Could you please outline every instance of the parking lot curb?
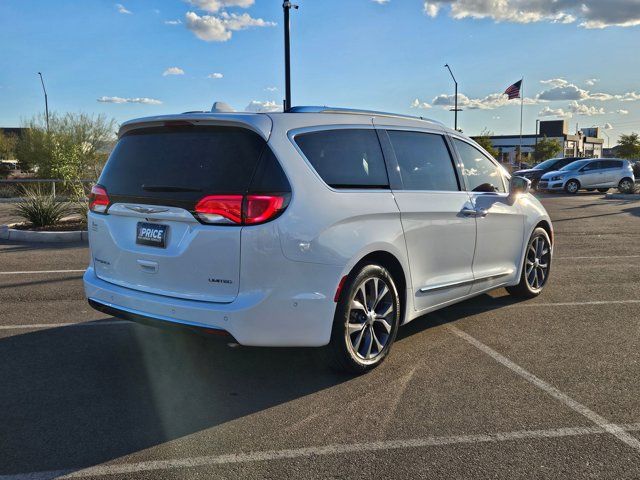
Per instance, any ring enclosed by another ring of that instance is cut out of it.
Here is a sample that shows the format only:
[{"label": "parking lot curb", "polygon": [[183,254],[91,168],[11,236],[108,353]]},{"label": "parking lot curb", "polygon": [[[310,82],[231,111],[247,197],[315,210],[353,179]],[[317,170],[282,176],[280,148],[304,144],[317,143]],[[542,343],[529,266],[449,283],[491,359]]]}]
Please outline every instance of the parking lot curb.
[{"label": "parking lot curb", "polygon": [[16,224],[0,225],[0,239],[21,242],[46,243],[57,243],[88,242],[88,231],[82,231],[52,232],[37,231],[21,230],[10,228]]},{"label": "parking lot curb", "polygon": [[640,200],[640,194],[632,194],[612,193],[608,193],[604,196],[608,199],[613,199],[632,200]]}]

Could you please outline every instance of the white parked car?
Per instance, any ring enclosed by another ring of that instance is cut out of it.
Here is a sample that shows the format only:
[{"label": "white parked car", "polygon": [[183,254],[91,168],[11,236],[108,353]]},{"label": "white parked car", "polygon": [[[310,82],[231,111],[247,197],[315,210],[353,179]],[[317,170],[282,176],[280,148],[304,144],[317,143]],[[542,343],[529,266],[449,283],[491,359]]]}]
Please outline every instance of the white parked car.
[{"label": "white parked car", "polygon": [[512,294],[528,297],[538,295],[547,283],[552,259],[553,230],[545,209],[529,192],[529,180],[510,176],[480,147],[468,138],[433,121],[384,113],[299,106],[286,113],[196,113],[145,118],[122,124],[118,142],[90,198],[89,235],[92,260],[83,280],[90,305],[100,311],[127,319],[183,326],[231,336],[241,345],[324,347],[335,366],[360,373],[380,364],[388,354],[400,326],[424,314],[499,287],[507,287]]}]

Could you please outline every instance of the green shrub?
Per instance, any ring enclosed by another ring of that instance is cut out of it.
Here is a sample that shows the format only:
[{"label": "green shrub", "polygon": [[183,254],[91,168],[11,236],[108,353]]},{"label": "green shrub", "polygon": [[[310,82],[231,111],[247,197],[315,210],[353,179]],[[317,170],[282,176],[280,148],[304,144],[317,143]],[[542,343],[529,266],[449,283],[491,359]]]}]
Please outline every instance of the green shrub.
[{"label": "green shrub", "polygon": [[25,189],[22,200],[14,207],[13,213],[17,216],[27,221],[34,227],[43,227],[53,225],[57,223],[64,217],[71,213],[71,209],[67,203],[58,201],[49,194],[44,194],[38,187],[37,189]]}]

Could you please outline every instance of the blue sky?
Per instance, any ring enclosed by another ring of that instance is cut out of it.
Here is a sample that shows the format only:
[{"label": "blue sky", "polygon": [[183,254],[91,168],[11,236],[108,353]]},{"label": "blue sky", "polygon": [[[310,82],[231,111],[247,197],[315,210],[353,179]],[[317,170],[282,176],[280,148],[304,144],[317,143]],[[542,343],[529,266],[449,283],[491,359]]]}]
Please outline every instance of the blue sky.
[{"label": "blue sky", "polygon": [[[431,1],[407,0],[298,0],[301,9],[292,12],[293,103],[368,108],[421,115],[453,123],[446,104],[452,101],[453,85],[444,64],[449,62],[460,84],[460,128],[472,135],[486,128],[498,134],[518,133],[519,125],[519,101],[508,102],[498,94],[524,75],[525,133],[533,133],[536,119],[569,117],[571,128],[610,124],[612,143],[619,134],[640,130],[640,62],[635,50],[640,43],[640,5],[637,0],[613,0],[617,7],[602,10],[603,0],[563,0],[562,11],[553,0],[538,1],[534,11],[525,0],[453,0]],[[51,111],[103,113],[119,121],[149,115],[207,109],[218,99],[242,111],[251,104],[267,109],[281,104],[283,95],[282,12],[280,0],[76,0],[0,0],[0,38],[3,62],[0,71],[0,126],[14,126],[43,110],[42,92],[36,72],[44,72]],[[223,78],[209,78],[218,72]]]}]

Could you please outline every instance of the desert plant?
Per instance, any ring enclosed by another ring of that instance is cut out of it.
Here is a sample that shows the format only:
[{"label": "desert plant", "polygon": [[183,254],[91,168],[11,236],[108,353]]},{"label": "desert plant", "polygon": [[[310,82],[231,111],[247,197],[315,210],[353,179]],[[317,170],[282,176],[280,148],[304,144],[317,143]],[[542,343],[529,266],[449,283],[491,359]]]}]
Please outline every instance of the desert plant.
[{"label": "desert plant", "polygon": [[72,213],[68,203],[58,201],[52,196],[48,194],[44,194],[38,187],[33,189],[24,189],[23,198],[14,208],[13,213],[17,216],[27,221],[34,227],[43,227],[53,225],[57,223],[64,217]]}]

